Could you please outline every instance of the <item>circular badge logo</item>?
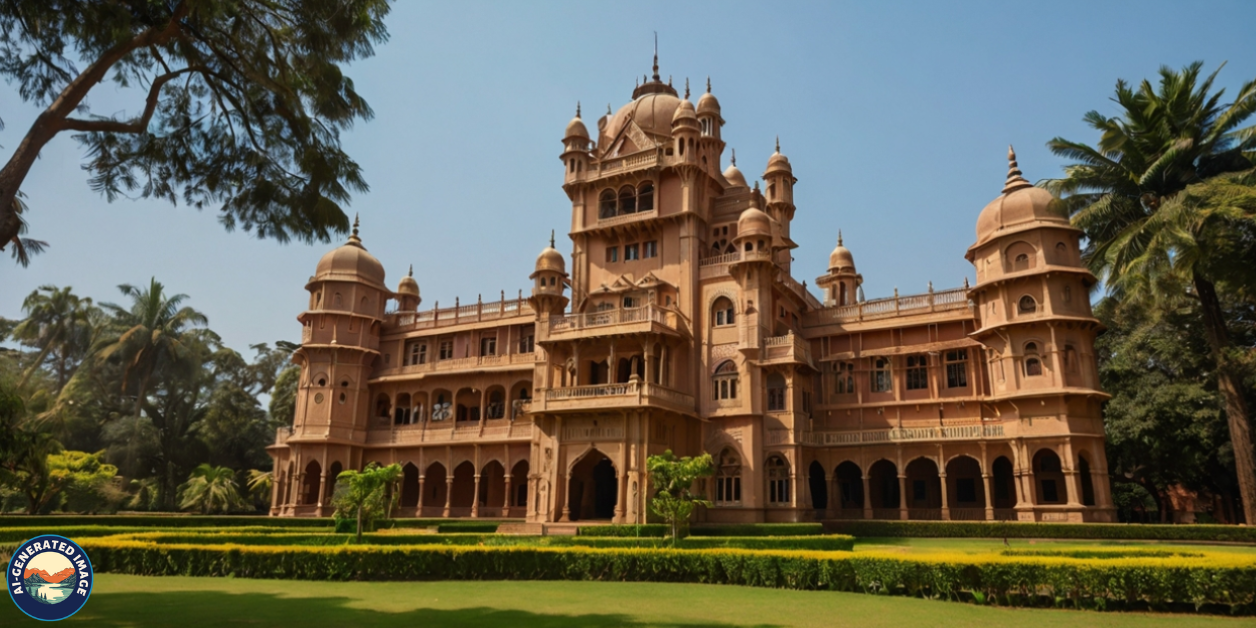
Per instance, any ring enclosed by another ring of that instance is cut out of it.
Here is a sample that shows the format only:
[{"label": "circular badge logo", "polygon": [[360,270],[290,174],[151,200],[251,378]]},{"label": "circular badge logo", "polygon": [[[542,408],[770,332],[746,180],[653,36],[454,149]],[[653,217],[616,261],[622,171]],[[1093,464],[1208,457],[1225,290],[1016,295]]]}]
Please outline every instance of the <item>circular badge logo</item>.
[{"label": "circular badge logo", "polygon": [[52,621],[68,618],[82,608],[90,595],[94,576],[90,561],[82,548],[68,538],[54,535],[41,535],[25,542],[13,552],[6,573],[6,583],[11,597],[19,609],[34,619]]}]

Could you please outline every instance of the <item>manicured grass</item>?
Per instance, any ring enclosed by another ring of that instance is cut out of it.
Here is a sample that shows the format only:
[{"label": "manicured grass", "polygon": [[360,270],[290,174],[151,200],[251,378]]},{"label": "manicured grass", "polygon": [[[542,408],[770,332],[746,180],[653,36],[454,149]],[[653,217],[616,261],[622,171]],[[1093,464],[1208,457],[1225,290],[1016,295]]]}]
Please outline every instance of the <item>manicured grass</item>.
[{"label": "manicured grass", "polygon": [[[1145,628],[1236,627],[1250,624],[1251,620],[1216,617],[1053,610],[996,608],[908,598],[825,592],[810,592],[692,584],[516,581],[426,582],[323,582],[174,577],[153,578],[102,573],[86,606],[69,622],[99,626],[205,628],[229,625],[323,627],[360,626],[410,628],[417,626],[591,628],[629,627],[724,628],[757,626],[808,627],[1001,626],[1084,628],[1091,626]],[[0,626],[37,625],[7,602],[0,605]]]},{"label": "manicured grass", "polygon": [[936,552],[959,552],[973,554],[997,553],[1007,548],[1048,550],[1141,548],[1190,552],[1207,551],[1256,555],[1256,545],[1187,543],[1167,541],[1085,540],[1064,539],[1054,540],[1007,539],[1007,546],[1002,539],[966,538],[916,538],[856,538],[854,552],[899,552],[912,555],[918,555]]}]

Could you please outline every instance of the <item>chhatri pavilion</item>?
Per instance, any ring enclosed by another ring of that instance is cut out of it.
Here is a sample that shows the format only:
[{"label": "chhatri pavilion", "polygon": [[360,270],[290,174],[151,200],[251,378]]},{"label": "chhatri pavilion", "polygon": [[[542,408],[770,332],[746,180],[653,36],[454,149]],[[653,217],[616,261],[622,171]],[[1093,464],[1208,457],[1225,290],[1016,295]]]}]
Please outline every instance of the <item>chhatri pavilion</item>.
[{"label": "chhatri pavilion", "polygon": [[694,102],[660,79],[656,57],[653,77],[636,86],[629,103],[599,119],[592,135],[578,111],[563,136],[563,187],[572,203],[569,257],[549,243],[529,270],[530,292],[424,310],[413,270],[390,289],[382,263],[368,252],[356,224],[347,243],[321,257],[309,282],[301,345],[292,358],[302,368],[293,427],[281,429],[269,451],[274,460],[273,516],[329,516],[336,475],[375,462],[402,465],[397,516],[519,518],[531,524],[590,521],[643,522],[649,519],[647,457],[670,449],[678,455],[711,454],[717,471],[699,487],[713,504],[696,515],[707,522],[769,522],[847,519],[1005,520],[1071,522],[1115,520],[1107,472],[1094,338],[1101,327],[1091,310],[1087,289],[1097,281],[1081,262],[1078,231],[1058,211],[1053,196],[1024,179],[1013,154],[1001,192],[976,215],[976,240],[963,255],[975,266],[975,285],[865,300],[853,254],[838,237],[827,268],[814,281],[818,295],[793,275],[794,173],[779,145],[752,188],[732,157],[725,169],[722,108],[710,87]]}]

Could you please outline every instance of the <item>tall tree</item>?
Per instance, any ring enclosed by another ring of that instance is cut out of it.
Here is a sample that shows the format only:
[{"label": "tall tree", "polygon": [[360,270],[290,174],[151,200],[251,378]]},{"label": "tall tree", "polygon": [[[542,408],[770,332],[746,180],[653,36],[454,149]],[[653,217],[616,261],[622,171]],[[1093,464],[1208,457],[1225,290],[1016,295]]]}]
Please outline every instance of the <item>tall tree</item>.
[{"label": "tall tree", "polygon": [[27,317],[12,330],[13,338],[39,350],[33,362],[24,373],[17,385],[21,389],[35,371],[43,366],[49,355],[53,355],[52,364],[56,379],[56,393],[62,389],[78,364],[87,355],[99,317],[90,298],[82,298],[74,294],[69,286],[61,288],[44,284],[25,298],[22,307]]},{"label": "tall tree", "polygon": [[1197,299],[1226,412],[1246,521],[1256,523],[1256,459],[1250,435],[1250,416],[1242,387],[1243,369],[1235,358],[1235,349],[1217,288],[1242,279],[1230,270],[1242,260],[1225,259],[1225,238],[1235,224],[1235,211],[1216,212],[1207,204],[1178,197],[1189,187],[1221,174],[1250,169],[1256,156],[1256,125],[1244,126],[1256,111],[1256,80],[1243,83],[1233,103],[1221,104],[1225,90],[1211,90],[1218,71],[1201,80],[1202,61],[1176,71],[1163,66],[1157,86],[1145,80],[1136,88],[1118,80],[1114,100],[1121,109],[1119,117],[1108,117],[1092,110],[1083,119],[1101,134],[1097,147],[1056,137],[1047,144],[1054,154],[1074,161],[1065,167],[1065,178],[1043,182],[1045,187],[1065,199],[1074,223],[1085,231],[1088,243],[1085,255],[1089,266],[1117,297],[1161,301],[1186,297]]},{"label": "tall tree", "polygon": [[662,454],[647,457],[649,479],[656,493],[650,501],[650,509],[665,520],[671,529],[671,537],[673,544],[677,542],[690,517],[698,505],[710,506],[710,501],[692,491],[692,484],[700,478],[714,475],[714,465],[711,455],[704,452],[701,456],[676,458],[669,448]]},{"label": "tall tree", "polygon": [[[349,224],[341,208],[352,192],[367,190],[358,165],[340,147],[340,133],[358,120],[369,120],[373,113],[342,67],[373,54],[373,46],[388,37],[382,20],[391,8],[386,0],[14,0],[0,4],[0,76],[17,86],[18,96],[43,108],[0,172],[0,250],[17,240],[22,227],[18,197],[23,182],[43,147],[61,132],[70,132],[87,153],[91,187],[111,200],[127,192],[198,207],[221,207],[220,221],[229,230],[238,225],[263,237],[327,241],[332,231],[344,232]],[[91,115],[86,112],[89,93],[105,79],[134,90],[141,112],[133,117]]]},{"label": "tall tree", "polygon": [[337,478],[332,502],[335,507],[334,517],[339,520],[356,520],[356,540],[360,543],[365,528],[372,526],[377,519],[387,518],[397,500],[398,491],[392,489],[402,475],[401,465],[394,463],[387,466],[382,466],[375,462],[370,462],[363,471],[344,470]]}]

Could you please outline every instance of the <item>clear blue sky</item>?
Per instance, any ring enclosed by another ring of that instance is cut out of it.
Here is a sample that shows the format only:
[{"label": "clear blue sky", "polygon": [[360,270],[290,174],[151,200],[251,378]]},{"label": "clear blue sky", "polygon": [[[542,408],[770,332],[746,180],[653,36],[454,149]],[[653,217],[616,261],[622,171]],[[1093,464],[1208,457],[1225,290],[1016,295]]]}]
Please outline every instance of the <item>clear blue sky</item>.
[{"label": "clear blue sky", "polygon": [[[1232,94],[1242,81],[1256,76],[1256,2],[869,2],[797,3],[727,2],[402,2],[387,20],[392,40],[349,72],[377,115],[345,136],[345,145],[363,167],[372,192],[356,197],[348,210],[361,212],[364,245],[384,263],[392,287],[413,262],[426,307],[521,289],[552,227],[562,234],[570,227],[570,205],[561,188],[560,139],[579,99],[591,128],[608,103],[617,108],[628,101],[635,79],[650,70],[653,31],[658,30],[661,73],[682,86],[687,76],[698,93],[709,74],[727,121],[723,134],[749,178],[762,173],[777,134],[798,178],[794,275],[810,284],[823,272],[839,226],[864,278],[868,298],[961,284],[973,271],[964,258],[979,210],[1000,191],[1006,173],[1005,146],[1015,144],[1024,173],[1031,181],[1058,175],[1060,164],[1043,146],[1053,136],[1094,142],[1079,120],[1090,109],[1116,114],[1109,97],[1116,79],[1153,77],[1159,66],[1205,61],[1209,70],[1228,60],[1220,81]],[[89,190],[77,145],[64,134],[47,147],[25,183],[32,235],[53,245],[26,270],[0,260],[0,316],[18,318],[23,297],[41,284],[68,285],[97,300],[118,301],[117,283],[142,284],[154,275],[173,291],[187,293],[229,345],[243,351],[250,343],[300,339],[295,317],[308,301],[302,287],[322,253],[338,244],[284,245],[221,229],[214,213],[147,201],[109,203]],[[8,85],[0,95],[6,128],[0,135],[0,158],[6,159],[36,114]],[[95,113],[137,112],[140,99],[105,83],[90,98]]]}]

